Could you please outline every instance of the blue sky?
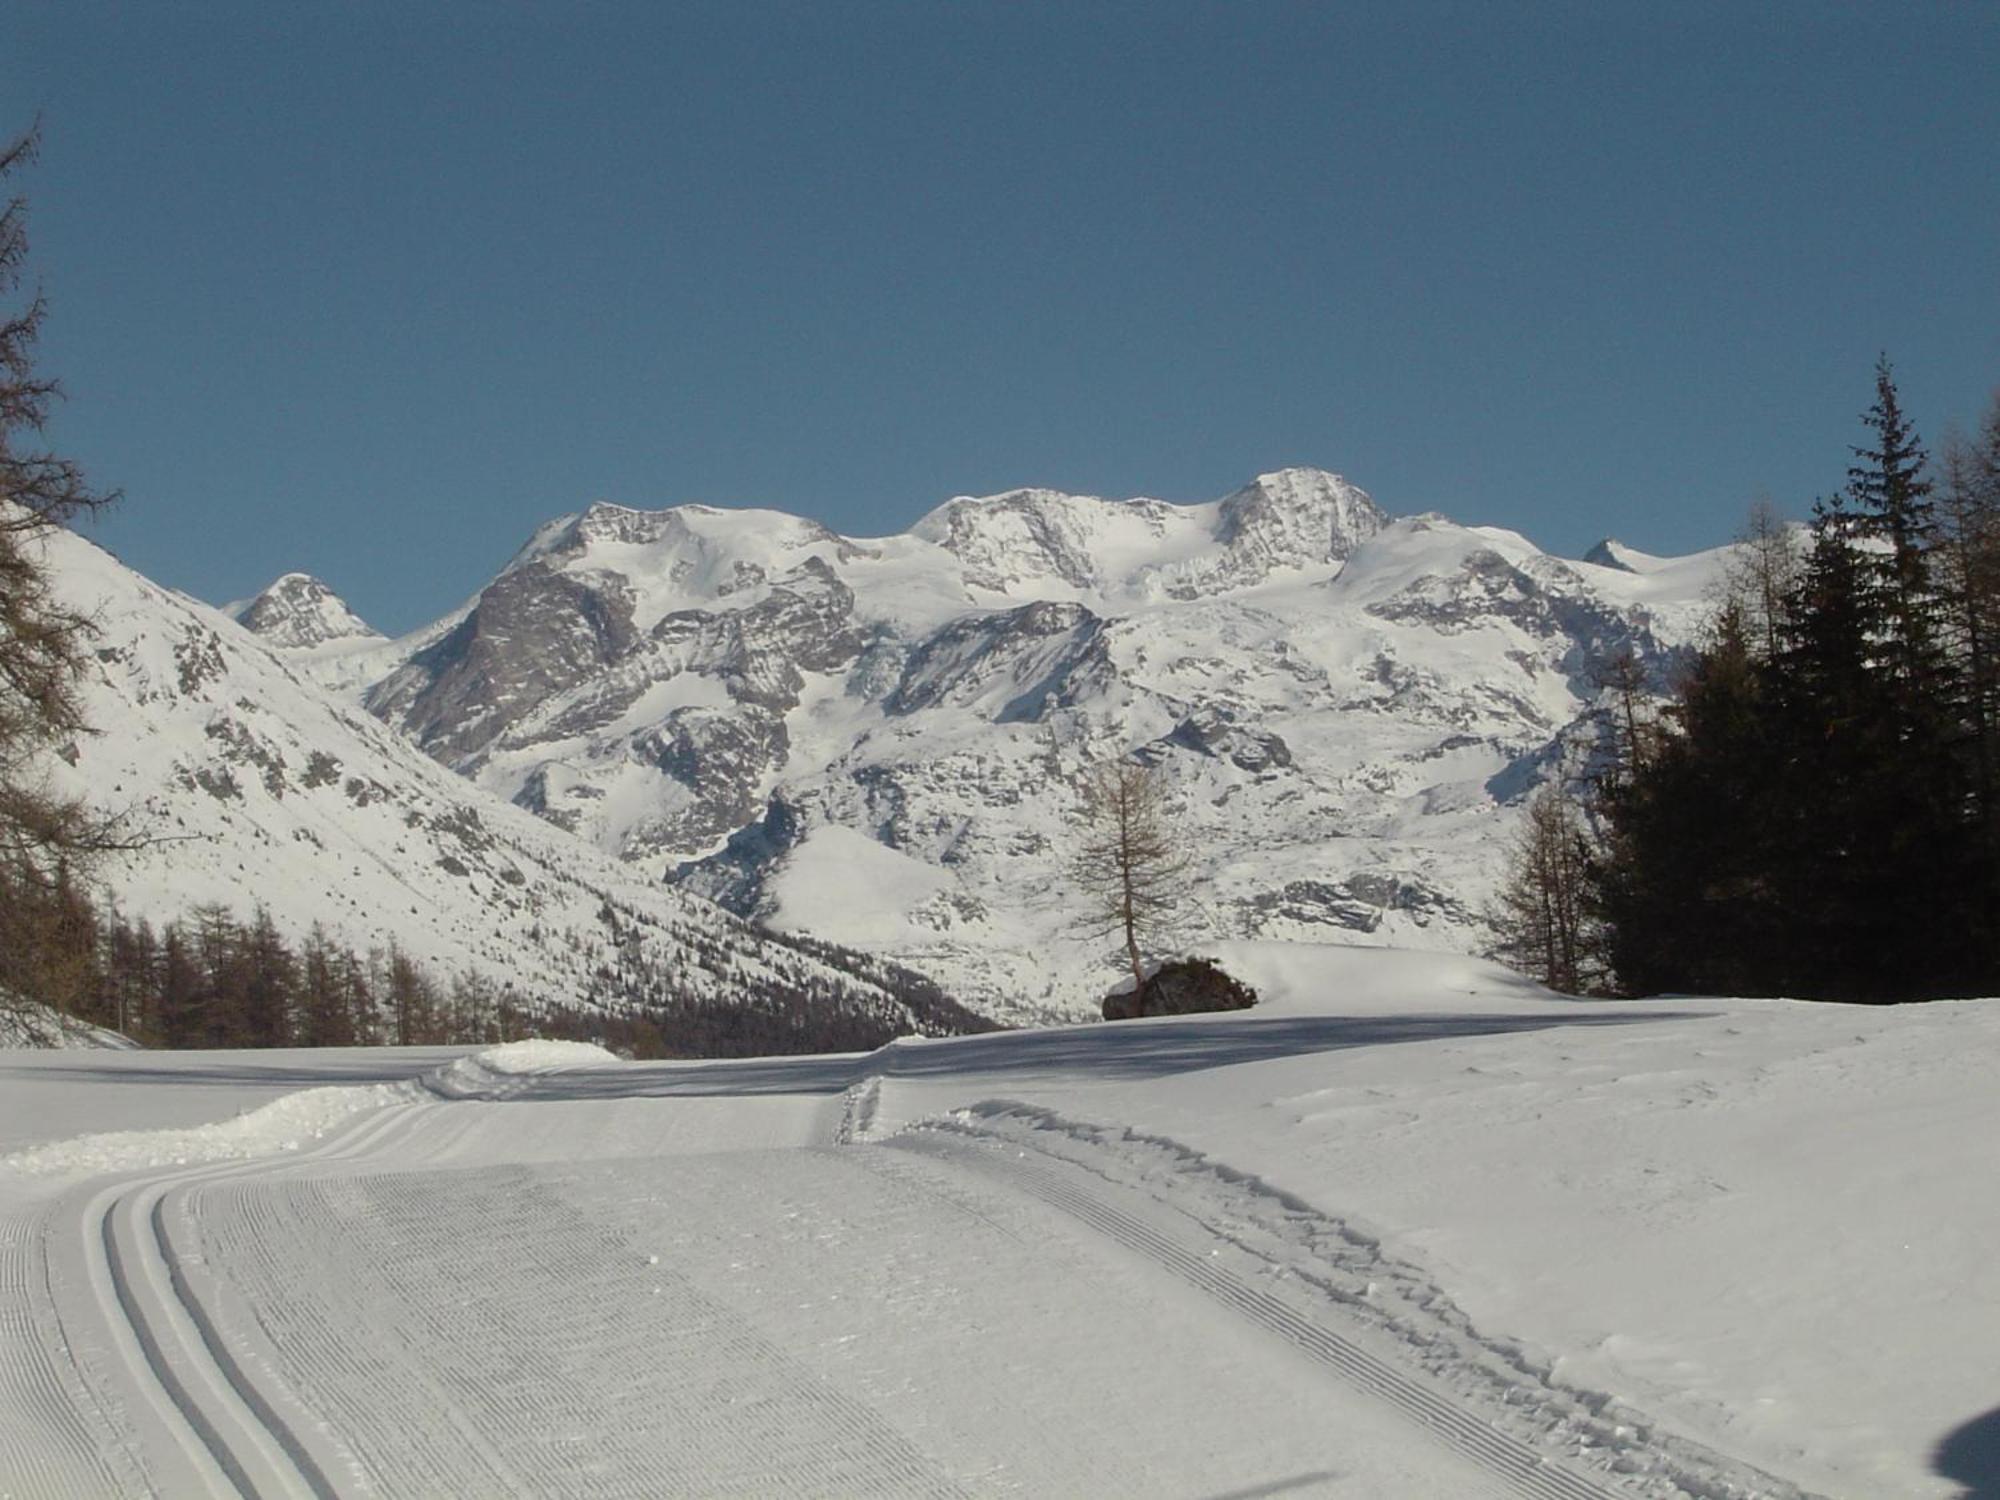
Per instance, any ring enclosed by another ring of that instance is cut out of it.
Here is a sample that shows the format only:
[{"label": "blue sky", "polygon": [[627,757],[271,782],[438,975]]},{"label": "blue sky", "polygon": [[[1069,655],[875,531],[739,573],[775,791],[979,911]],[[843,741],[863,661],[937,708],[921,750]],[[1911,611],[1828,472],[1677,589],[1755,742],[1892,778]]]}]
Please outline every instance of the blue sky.
[{"label": "blue sky", "polygon": [[1975,420],[2000,376],[2000,5],[1194,4],[236,5],[13,0],[0,13],[0,132],[43,117],[44,160],[16,184],[32,201],[35,265],[52,303],[42,362],[71,393],[50,435],[127,502],[93,534],[156,579],[220,601],[295,566],[322,575],[384,629],[414,627],[480,586],[542,519],[593,501],[774,505],[859,535],[901,530],[945,497],[1024,484],[1201,501],[1289,463],[1340,470],[1396,512],[1436,509],[1574,554],[1605,533],[1660,552],[1726,540],[1760,491],[1793,515],[1839,485],[1878,351],[1889,352],[1925,436]]}]

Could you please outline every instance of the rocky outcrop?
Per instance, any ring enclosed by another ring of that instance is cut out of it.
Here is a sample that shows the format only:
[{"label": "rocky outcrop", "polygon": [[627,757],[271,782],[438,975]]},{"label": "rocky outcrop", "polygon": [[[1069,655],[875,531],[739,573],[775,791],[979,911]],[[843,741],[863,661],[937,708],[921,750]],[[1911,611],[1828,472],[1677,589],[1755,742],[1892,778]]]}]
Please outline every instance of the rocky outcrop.
[{"label": "rocky outcrop", "polygon": [[449,765],[464,766],[519,719],[618,660],[634,641],[631,595],[614,579],[576,577],[539,562],[504,573],[489,586],[458,626],[368,693],[367,707],[411,735],[427,752]]},{"label": "rocky outcrop", "polygon": [[1142,986],[1128,979],[1105,996],[1101,1008],[1104,1020],[1235,1011],[1250,1008],[1256,1003],[1256,991],[1229,976],[1213,959],[1185,958],[1167,961],[1153,968]]},{"label": "rocky outcrop", "polygon": [[1100,687],[1113,672],[1102,641],[1104,622],[1082,605],[1039,601],[1016,610],[957,619],[928,638],[911,653],[896,686],[883,702],[886,713],[904,717],[945,704],[982,704],[996,722],[1035,721],[1054,708],[1071,706],[1091,687]]}]

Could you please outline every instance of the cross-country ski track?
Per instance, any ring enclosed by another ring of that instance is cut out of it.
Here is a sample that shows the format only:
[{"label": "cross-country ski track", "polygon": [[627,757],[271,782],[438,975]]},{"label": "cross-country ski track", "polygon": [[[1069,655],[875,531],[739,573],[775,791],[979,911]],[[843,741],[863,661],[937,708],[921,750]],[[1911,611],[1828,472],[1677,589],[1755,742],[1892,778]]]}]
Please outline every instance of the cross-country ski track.
[{"label": "cross-country ski track", "polygon": [[[17,1207],[0,1227],[0,1497],[199,1496],[1133,1495],[1426,1497],[1795,1496],[1792,1487],[1555,1386],[1457,1317],[1443,1291],[1350,1234],[1344,1264],[1305,1274],[1271,1247],[1298,1246],[1305,1207],[1175,1145],[996,1098],[1040,1061],[1030,1042],[1004,1037],[893,1047],[871,1057],[695,1064],[433,1062],[405,1083],[327,1095],[331,1123],[295,1148],[257,1154],[248,1139],[220,1149],[193,1131],[178,1163],[37,1179],[49,1161],[16,1157]],[[113,1142],[102,1154],[114,1166],[143,1147]]]}]

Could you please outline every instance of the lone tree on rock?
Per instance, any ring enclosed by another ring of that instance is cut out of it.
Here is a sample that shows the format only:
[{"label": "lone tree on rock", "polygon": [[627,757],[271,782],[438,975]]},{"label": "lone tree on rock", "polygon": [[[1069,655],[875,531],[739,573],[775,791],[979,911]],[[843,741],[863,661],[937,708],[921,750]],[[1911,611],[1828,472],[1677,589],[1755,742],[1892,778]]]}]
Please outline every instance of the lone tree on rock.
[{"label": "lone tree on rock", "polygon": [[1160,769],[1131,761],[1100,763],[1086,771],[1082,786],[1085,833],[1071,861],[1071,878],[1084,900],[1075,920],[1076,931],[1093,939],[1115,935],[1121,939],[1138,992],[1145,987],[1144,951],[1163,940],[1180,899],[1189,861],[1172,834],[1170,793]]}]

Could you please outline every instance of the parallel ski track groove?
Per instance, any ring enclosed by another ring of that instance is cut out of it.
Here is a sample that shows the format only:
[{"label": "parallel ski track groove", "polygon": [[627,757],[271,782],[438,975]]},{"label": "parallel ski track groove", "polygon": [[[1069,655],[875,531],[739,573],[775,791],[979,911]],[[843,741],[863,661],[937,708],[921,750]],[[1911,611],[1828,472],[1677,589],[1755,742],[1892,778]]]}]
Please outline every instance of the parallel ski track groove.
[{"label": "parallel ski track groove", "polygon": [[234,1446],[223,1436],[204,1405],[193,1396],[177,1364],[162,1346],[154,1315],[142,1306],[136,1284],[138,1279],[127,1263],[128,1252],[121,1248],[116,1226],[128,1197],[119,1197],[98,1222],[102,1251],[118,1307],[147,1359],[149,1373],[240,1495],[254,1499],[258,1492]]},{"label": "parallel ski track groove", "polygon": [[[645,1263],[623,1239],[577,1215],[528,1168],[508,1166],[438,1170],[401,1162],[366,1175],[298,1174],[203,1188],[199,1205],[203,1239],[265,1323],[287,1384],[338,1425],[360,1468],[384,1495],[460,1493],[606,1497],[859,1494],[956,1495],[960,1488],[863,1401],[811,1377],[740,1317],[662,1266]],[[547,1268],[548,1278],[528,1305],[493,1294],[523,1262]],[[363,1226],[342,1244],[341,1277],[317,1275],[329,1224]],[[425,1107],[448,1142],[455,1121],[496,1106],[458,1103]],[[599,1372],[628,1366],[648,1372],[639,1386],[613,1385]]]},{"label": "parallel ski track groove", "polygon": [[94,1393],[53,1351],[66,1348],[59,1322],[53,1315],[45,1258],[37,1265],[35,1251],[40,1248],[50,1214],[45,1209],[30,1219],[0,1228],[0,1347],[10,1358],[0,1369],[0,1493],[53,1496],[129,1492],[139,1480],[135,1474],[120,1474],[110,1456],[100,1451],[81,1412],[95,1407]]},{"label": "parallel ski track groove", "polygon": [[928,1132],[893,1137],[882,1144],[971,1163],[991,1175],[1018,1183],[1031,1193],[1151,1260],[1204,1293],[1289,1342],[1365,1392],[1383,1400],[1529,1500],[1615,1500],[1615,1494],[1567,1470],[1331,1330],[1309,1321],[1290,1307],[1101,1200],[1082,1191],[1050,1165],[962,1144]]},{"label": "parallel ski track groove", "polygon": [[[36,1382],[38,1404],[60,1402],[56,1392],[68,1386],[76,1399],[60,1425],[78,1425],[76,1407],[85,1404],[106,1415],[121,1411],[133,1397],[158,1420],[193,1467],[180,1480],[192,1483],[206,1461],[210,1488],[218,1481],[246,1496],[276,1493],[332,1497],[329,1481],[263,1392],[250,1383],[186,1278],[177,1268],[159,1209],[168,1196],[193,1185],[309,1160],[333,1160],[360,1154],[407,1125],[409,1109],[390,1106],[346,1122],[304,1152],[273,1158],[231,1159],[80,1190],[37,1217],[31,1231],[42,1271],[29,1290],[42,1325],[34,1340],[43,1379]],[[50,1238],[63,1214],[74,1214],[83,1281],[103,1331],[139,1353],[122,1389],[105,1385],[105,1374],[79,1355],[78,1339],[50,1277]],[[116,1422],[144,1473],[111,1480],[100,1445],[90,1488],[78,1485],[78,1475],[48,1475],[25,1493],[69,1499],[87,1493],[130,1494],[138,1484],[158,1492],[163,1481],[121,1419]],[[224,1406],[240,1402],[244,1412],[221,1415],[193,1389],[204,1379],[229,1390]],[[68,1368],[59,1368],[50,1347],[64,1350]],[[253,1469],[266,1475],[263,1485],[251,1477]]]}]

